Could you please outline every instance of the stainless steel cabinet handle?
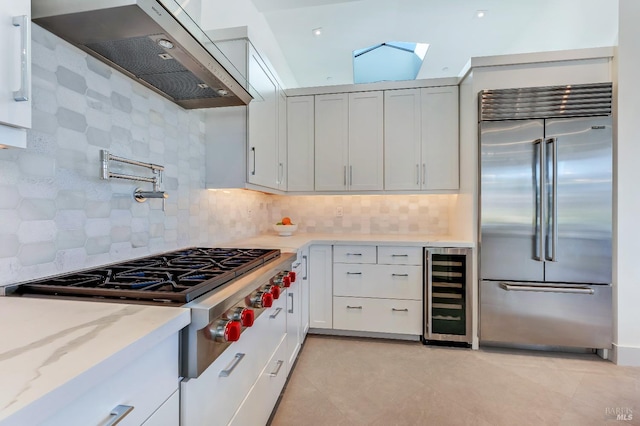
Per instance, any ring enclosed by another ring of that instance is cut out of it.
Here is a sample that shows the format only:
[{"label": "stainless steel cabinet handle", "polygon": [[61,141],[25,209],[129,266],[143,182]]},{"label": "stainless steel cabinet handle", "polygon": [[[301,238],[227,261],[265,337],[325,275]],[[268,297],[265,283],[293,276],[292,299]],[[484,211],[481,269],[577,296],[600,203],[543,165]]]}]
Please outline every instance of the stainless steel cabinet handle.
[{"label": "stainless steel cabinet handle", "polygon": [[272,319],[275,319],[280,313],[282,310],[282,308],[278,307],[275,312],[274,314],[270,315],[271,320]]},{"label": "stainless steel cabinet handle", "polygon": [[253,157],[253,168],[251,172],[251,175],[255,175],[256,173],[256,151],[255,147],[251,147],[251,149]]},{"label": "stainless steel cabinet handle", "polygon": [[544,151],[542,148],[542,139],[538,139],[532,142],[537,148],[537,162],[534,156],[534,168],[536,177],[535,182],[535,228],[536,232],[535,249],[535,254],[533,255],[533,259],[539,261],[543,261],[544,253],[544,210],[543,206],[544,202],[544,194],[545,192],[543,183],[544,163]]},{"label": "stainless steel cabinet handle", "polygon": [[545,259],[553,262],[557,262],[556,251],[558,238],[557,207],[557,147],[556,138],[551,138],[546,140],[546,144],[551,144],[551,170],[552,174],[551,179],[551,204],[548,208],[548,215],[547,220],[550,220],[551,224],[551,256],[545,256]]},{"label": "stainless steel cabinet handle", "polygon": [[347,275],[362,275],[362,272],[346,272]]},{"label": "stainless steel cabinet handle", "polygon": [[408,257],[408,254],[392,254],[391,257]]},{"label": "stainless steel cabinet handle", "polygon": [[408,308],[399,309],[395,308],[393,308],[390,310],[397,312],[407,312],[409,311]]},{"label": "stainless steel cabinet handle", "polygon": [[230,375],[245,356],[247,354],[243,353],[236,353],[233,360],[231,362],[227,367],[227,368],[219,372],[219,377],[229,377]]},{"label": "stainless steel cabinet handle", "polygon": [[569,286],[565,287],[555,286],[548,286],[526,285],[516,284],[500,283],[499,286],[503,289],[509,291],[518,291],[541,292],[564,293],[585,294],[589,294],[591,295],[595,293],[594,289],[588,287],[578,286]]},{"label": "stainless steel cabinet handle", "polygon": [[276,368],[273,372],[269,373],[270,378],[271,377],[275,377],[278,375],[280,370],[284,363],[284,361],[283,360],[279,360],[278,359]]},{"label": "stainless steel cabinet handle", "polygon": [[30,21],[28,15],[22,15],[20,16],[14,16],[12,20],[13,25],[17,27],[21,27],[21,42],[20,53],[21,75],[21,81],[19,90],[13,92],[14,99],[16,102],[29,101],[29,92],[30,82],[28,70],[28,58],[30,57],[29,46],[29,40],[31,39],[30,30]]},{"label": "stainless steel cabinet handle", "polygon": [[295,268],[299,267],[301,264],[301,262],[297,262],[291,267]]},{"label": "stainless steel cabinet handle", "polygon": [[422,166],[422,184],[425,185],[426,183],[426,163],[423,163]]},{"label": "stainless steel cabinet handle", "polygon": [[401,274],[393,273],[390,275],[398,277],[407,277],[410,275],[408,274]]},{"label": "stainless steel cabinet handle", "polygon": [[113,426],[117,424],[123,420],[134,408],[133,406],[122,405],[118,405],[111,411],[110,415],[112,418],[103,426]]},{"label": "stainless steel cabinet handle", "polygon": [[351,306],[347,305],[346,308],[349,309],[357,309],[362,310],[362,306]]},{"label": "stainless steel cabinet handle", "polygon": [[284,176],[283,170],[284,172],[283,163],[279,163],[279,169],[278,180],[278,184],[282,184]]},{"label": "stainless steel cabinet handle", "polygon": [[308,257],[305,255],[302,256],[302,257],[305,263],[305,269],[304,267],[305,273],[303,277],[303,280],[307,280],[308,278]]},{"label": "stainless steel cabinet handle", "polygon": [[291,299],[291,309],[288,310],[288,313],[294,314],[294,294],[292,293],[290,293],[288,294]]},{"label": "stainless steel cabinet handle", "polygon": [[346,253],[347,256],[362,256],[362,253]]}]

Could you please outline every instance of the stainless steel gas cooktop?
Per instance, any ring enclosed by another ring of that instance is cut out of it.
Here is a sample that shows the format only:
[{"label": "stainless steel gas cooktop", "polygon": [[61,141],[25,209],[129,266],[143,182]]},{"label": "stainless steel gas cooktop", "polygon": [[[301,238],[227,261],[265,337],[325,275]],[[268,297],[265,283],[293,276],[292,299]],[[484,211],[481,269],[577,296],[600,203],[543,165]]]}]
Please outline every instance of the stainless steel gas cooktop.
[{"label": "stainless steel gas cooktop", "polygon": [[225,248],[199,248],[195,247],[132,260],[92,269],[25,282],[9,289],[8,293],[15,295],[39,295],[53,297],[87,297],[144,303],[182,305],[244,274],[257,268],[280,256],[280,250]]}]

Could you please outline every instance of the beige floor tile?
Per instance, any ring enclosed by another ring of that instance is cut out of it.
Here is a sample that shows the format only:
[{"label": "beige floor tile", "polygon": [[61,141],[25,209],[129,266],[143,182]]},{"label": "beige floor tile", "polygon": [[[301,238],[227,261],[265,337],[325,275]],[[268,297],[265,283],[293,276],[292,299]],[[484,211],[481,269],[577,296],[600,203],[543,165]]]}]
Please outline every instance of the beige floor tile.
[{"label": "beige floor tile", "polygon": [[[356,425],[390,426],[395,425],[477,425],[481,426],[544,425],[582,426],[610,424],[640,424],[640,368],[620,367],[591,354],[571,354],[510,350],[495,348],[473,351],[466,349],[425,346],[417,342],[401,342],[388,340],[316,336],[309,335],[272,421],[273,426]],[[616,421],[607,417],[606,408],[628,407],[637,415],[631,422]]]}]

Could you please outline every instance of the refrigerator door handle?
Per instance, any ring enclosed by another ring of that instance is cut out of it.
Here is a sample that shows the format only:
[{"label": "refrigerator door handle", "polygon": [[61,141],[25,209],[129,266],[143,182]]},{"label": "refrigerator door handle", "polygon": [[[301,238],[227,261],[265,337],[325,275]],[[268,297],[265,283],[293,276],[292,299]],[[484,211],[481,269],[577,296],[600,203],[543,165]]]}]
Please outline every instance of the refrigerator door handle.
[{"label": "refrigerator door handle", "polygon": [[500,282],[499,287],[507,291],[516,291],[539,292],[568,293],[593,295],[595,293],[594,289],[583,286],[558,286],[546,285],[524,284],[509,284],[504,282]]},{"label": "refrigerator door handle", "polygon": [[547,205],[548,209],[547,218],[550,222],[550,238],[551,246],[550,250],[546,249],[545,260],[556,262],[557,260],[557,244],[558,240],[557,205],[557,183],[558,179],[557,166],[557,138],[550,138],[545,141],[546,145],[551,145],[551,158],[550,162],[551,182],[551,194],[550,203]]},{"label": "refrigerator door handle", "polygon": [[544,187],[543,182],[544,160],[544,150],[542,145],[542,139],[536,139],[533,143],[537,148],[537,160],[534,156],[535,184],[535,192],[536,200],[534,216],[535,214],[535,239],[534,246],[535,246],[533,259],[539,261],[543,261],[544,255],[544,243],[545,239],[544,224],[544,210],[543,206],[544,202]]}]

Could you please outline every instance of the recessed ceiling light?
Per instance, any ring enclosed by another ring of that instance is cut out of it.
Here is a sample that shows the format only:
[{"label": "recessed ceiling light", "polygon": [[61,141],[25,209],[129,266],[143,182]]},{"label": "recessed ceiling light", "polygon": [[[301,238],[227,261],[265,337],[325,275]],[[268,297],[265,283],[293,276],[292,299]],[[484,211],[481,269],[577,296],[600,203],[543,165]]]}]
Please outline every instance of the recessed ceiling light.
[{"label": "recessed ceiling light", "polygon": [[475,16],[478,18],[484,18],[486,15],[487,11],[485,10],[477,10]]},{"label": "recessed ceiling light", "polygon": [[322,27],[317,27],[319,28],[315,28],[312,30],[312,34],[316,37],[322,35]]}]

